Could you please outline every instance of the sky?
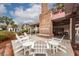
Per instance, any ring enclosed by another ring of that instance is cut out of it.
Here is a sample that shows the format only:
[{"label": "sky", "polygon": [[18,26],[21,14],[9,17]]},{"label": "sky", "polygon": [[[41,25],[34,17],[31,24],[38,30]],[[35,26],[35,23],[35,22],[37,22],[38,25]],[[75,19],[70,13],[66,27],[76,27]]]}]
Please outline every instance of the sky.
[{"label": "sky", "polygon": [[[41,4],[35,3],[31,4],[33,3],[11,3],[7,4],[9,3],[3,3],[5,4],[0,3],[0,16],[7,16],[14,19],[12,20],[16,22],[14,23],[21,24],[30,24],[34,23],[32,24],[39,23],[39,16],[41,12]],[[49,9],[50,8],[54,8],[53,7],[54,4],[50,3],[52,4],[48,4]]]}]

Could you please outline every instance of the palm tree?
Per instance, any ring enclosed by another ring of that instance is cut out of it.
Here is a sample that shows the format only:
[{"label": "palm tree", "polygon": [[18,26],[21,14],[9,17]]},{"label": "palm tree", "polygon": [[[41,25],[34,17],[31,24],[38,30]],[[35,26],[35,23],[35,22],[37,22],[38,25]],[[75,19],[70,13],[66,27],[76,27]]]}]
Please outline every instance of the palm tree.
[{"label": "palm tree", "polygon": [[14,28],[17,28],[19,26],[16,24],[12,24],[13,29]]},{"label": "palm tree", "polygon": [[56,6],[57,9],[63,9],[64,8],[64,4],[62,3],[57,3]]},{"label": "palm tree", "polygon": [[[13,19],[6,16],[2,16],[1,18],[0,16],[0,21],[2,21],[6,23],[6,29],[10,23],[13,27],[14,26],[14,22]],[[4,25],[3,27],[5,27]]]},{"label": "palm tree", "polygon": [[15,22],[12,20],[13,19],[6,16],[2,16],[4,17],[0,17],[0,20],[6,22],[7,25],[11,23],[11,24]]},{"label": "palm tree", "polygon": [[55,13],[59,11],[60,10],[64,10],[64,4],[62,3],[57,3],[53,5],[55,7],[50,10],[54,13]]}]

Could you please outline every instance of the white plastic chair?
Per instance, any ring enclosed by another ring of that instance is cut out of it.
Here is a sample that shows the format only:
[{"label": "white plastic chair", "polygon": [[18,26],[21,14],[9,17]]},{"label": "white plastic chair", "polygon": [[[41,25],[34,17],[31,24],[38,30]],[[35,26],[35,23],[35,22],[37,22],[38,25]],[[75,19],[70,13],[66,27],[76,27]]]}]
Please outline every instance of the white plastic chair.
[{"label": "white plastic chair", "polygon": [[30,39],[26,36],[18,36],[16,33],[16,37],[18,41],[20,41],[21,44],[24,43],[28,40]]},{"label": "white plastic chair", "polygon": [[[16,33],[16,36],[17,40],[21,43],[23,48],[24,48],[24,55],[26,55],[26,52],[29,51],[31,55],[30,49],[31,51],[31,47],[32,49],[35,41],[33,40],[29,40],[29,37],[27,36],[18,36]],[[26,34],[25,33],[25,35],[26,35]]]},{"label": "white plastic chair", "polygon": [[[66,47],[62,45],[61,45],[62,41],[63,40],[65,35],[61,38],[52,38],[52,40],[48,42],[52,45],[51,49],[53,49],[53,53],[55,54],[58,50],[59,49],[65,53],[67,52],[65,50],[61,48],[62,47],[64,48],[66,49]],[[58,46],[60,46],[62,46],[60,47]]]}]

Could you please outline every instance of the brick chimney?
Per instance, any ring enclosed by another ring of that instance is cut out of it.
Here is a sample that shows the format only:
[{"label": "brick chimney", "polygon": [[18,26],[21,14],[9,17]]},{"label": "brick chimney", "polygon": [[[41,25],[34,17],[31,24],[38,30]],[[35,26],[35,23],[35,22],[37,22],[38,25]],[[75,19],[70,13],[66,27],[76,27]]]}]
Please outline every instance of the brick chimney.
[{"label": "brick chimney", "polygon": [[48,6],[48,4],[46,3],[42,3],[41,6],[41,13],[39,17],[40,21],[39,28],[39,34],[47,36],[52,36],[53,32],[52,33],[53,29],[53,25],[51,20],[52,18],[52,11],[49,11]]}]

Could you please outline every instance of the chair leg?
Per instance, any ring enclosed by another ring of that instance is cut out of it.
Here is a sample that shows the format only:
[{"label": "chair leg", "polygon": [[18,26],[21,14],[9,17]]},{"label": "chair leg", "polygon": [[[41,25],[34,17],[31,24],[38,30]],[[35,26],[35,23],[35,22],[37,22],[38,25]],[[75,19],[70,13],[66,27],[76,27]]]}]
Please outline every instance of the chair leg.
[{"label": "chair leg", "polygon": [[25,46],[24,48],[24,57],[26,55]]},{"label": "chair leg", "polygon": [[67,49],[66,46],[63,45],[59,46],[65,49]]},{"label": "chair leg", "polygon": [[67,51],[65,49],[59,48],[58,49],[65,53],[67,53]]},{"label": "chair leg", "polygon": [[53,54],[55,54],[55,46],[53,46]]},{"label": "chair leg", "polygon": [[24,57],[26,54],[25,49],[24,51]]},{"label": "chair leg", "polygon": [[56,51],[57,53],[58,51],[58,46],[55,47]]},{"label": "chair leg", "polygon": [[35,53],[33,53],[33,56],[35,56]]}]

